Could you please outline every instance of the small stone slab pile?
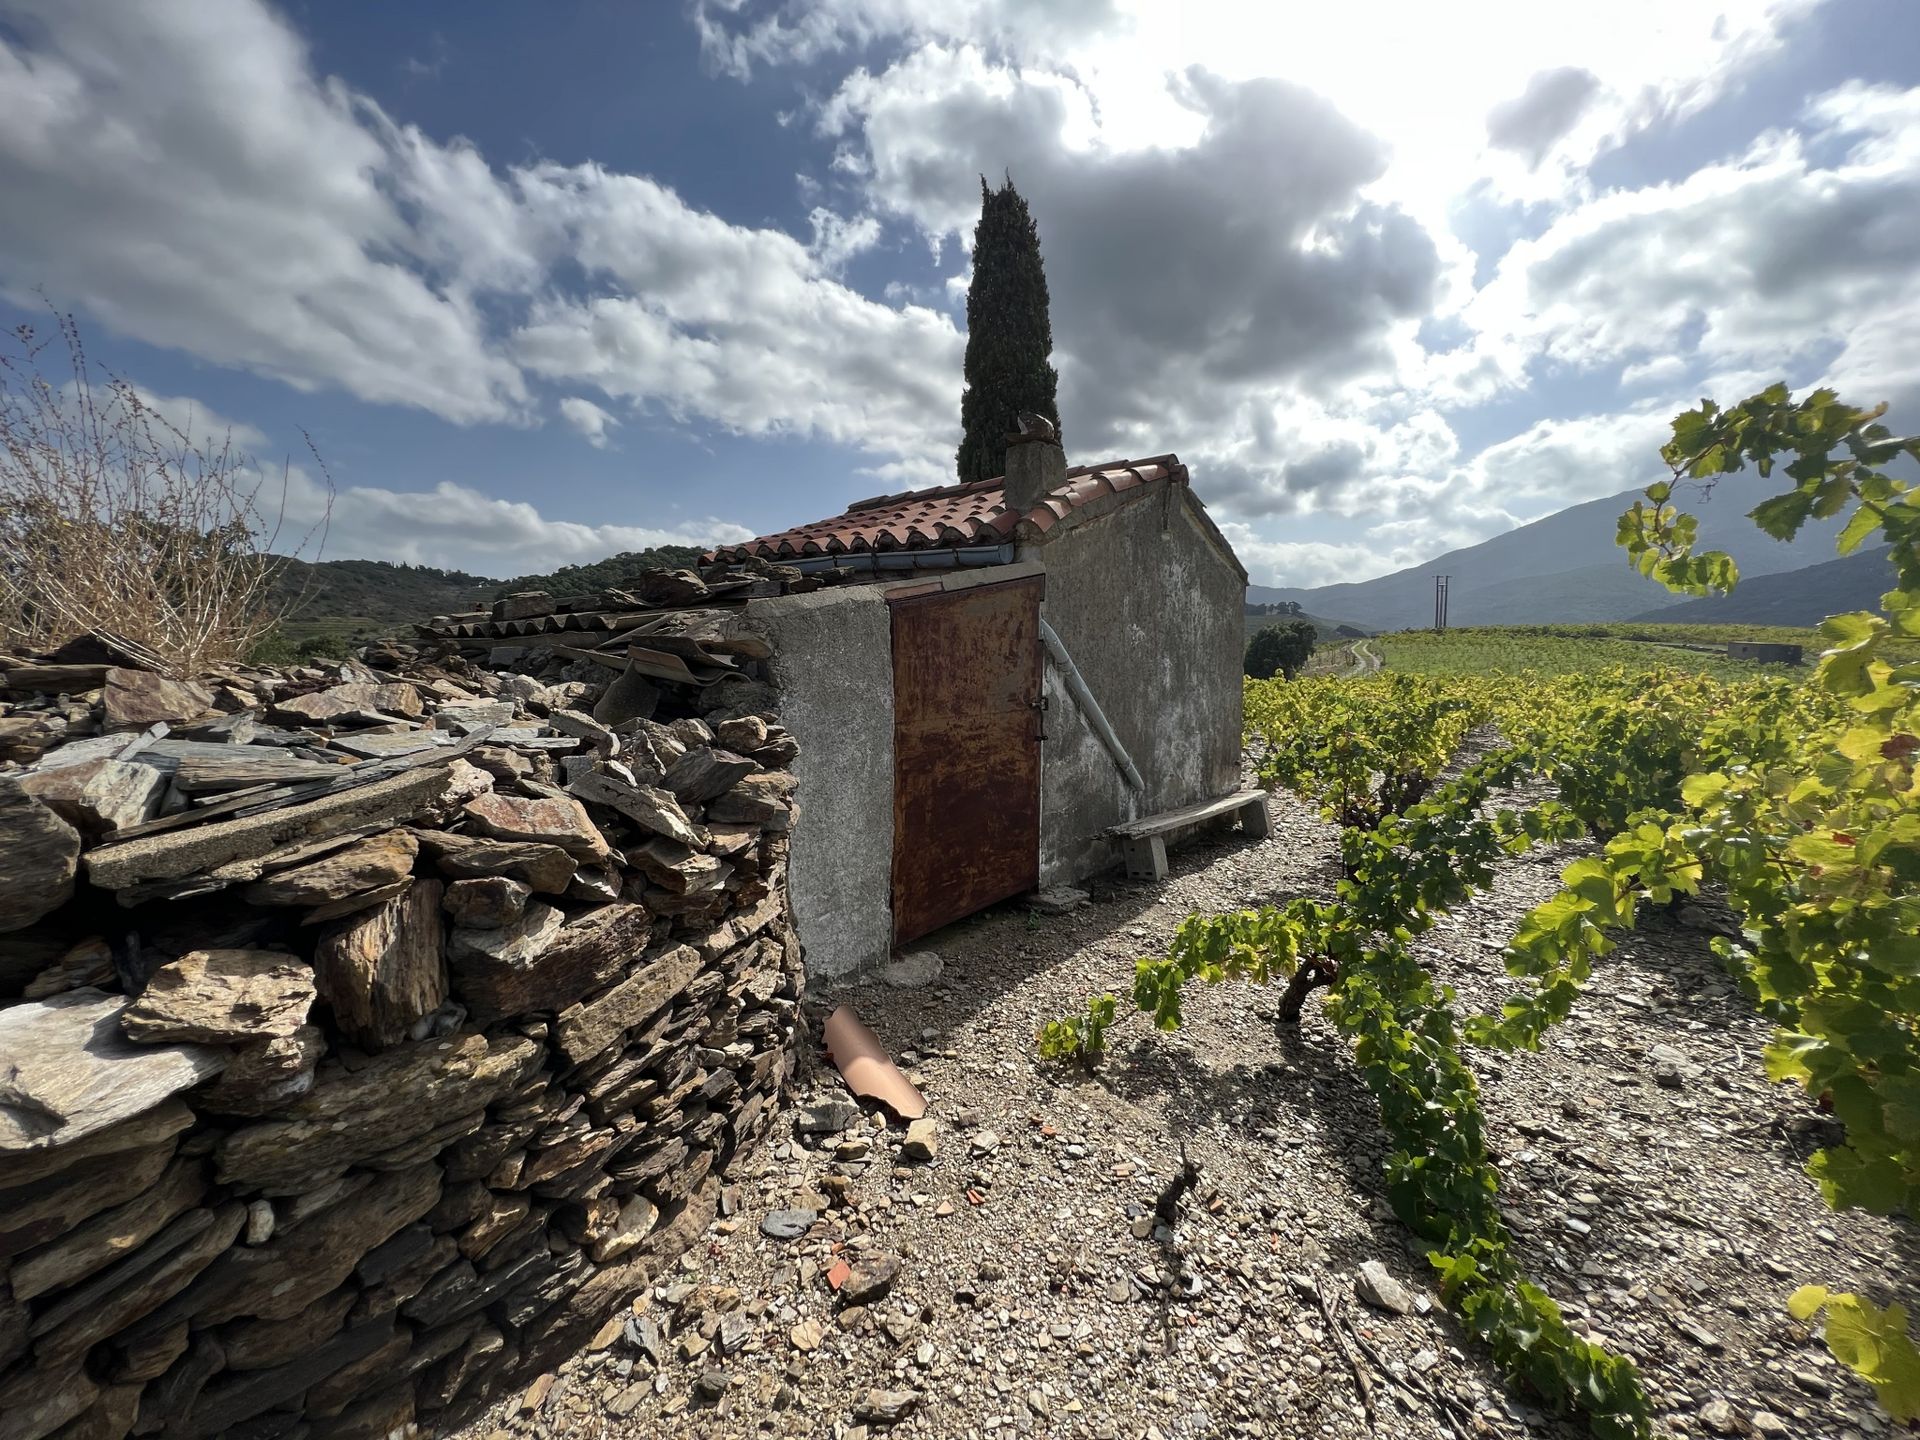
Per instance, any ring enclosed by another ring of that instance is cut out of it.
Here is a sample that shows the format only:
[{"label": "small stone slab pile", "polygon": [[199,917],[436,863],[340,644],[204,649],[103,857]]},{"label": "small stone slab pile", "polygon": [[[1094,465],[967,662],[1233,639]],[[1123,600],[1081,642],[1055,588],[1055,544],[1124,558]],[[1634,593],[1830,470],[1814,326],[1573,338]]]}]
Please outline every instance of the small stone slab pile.
[{"label": "small stone slab pile", "polygon": [[106,643],[0,663],[0,1440],[244,1437],[248,1440],[368,1440],[453,1414],[592,1332],[706,1228],[727,1166],[766,1132],[790,1079],[802,976],[784,891],[796,748],[751,672],[715,685],[650,684],[641,716],[604,703],[615,686],[605,666],[534,650],[519,674],[385,644],[343,663],[169,677]]}]

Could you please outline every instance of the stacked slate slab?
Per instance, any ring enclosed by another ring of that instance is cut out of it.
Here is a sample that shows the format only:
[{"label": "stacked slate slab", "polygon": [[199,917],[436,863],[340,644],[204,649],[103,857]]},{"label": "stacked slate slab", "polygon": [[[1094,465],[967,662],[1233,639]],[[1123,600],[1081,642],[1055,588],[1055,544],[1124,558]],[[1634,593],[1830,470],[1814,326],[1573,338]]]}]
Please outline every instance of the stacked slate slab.
[{"label": "stacked slate slab", "polygon": [[87,661],[0,655],[0,1440],[367,1439],[440,1424],[588,1335],[706,1229],[727,1167],[766,1133],[791,1075],[802,973],[784,892],[795,745],[765,704],[751,658],[726,680],[626,688],[604,663],[529,650],[533,675],[387,644],[344,663],[168,677],[111,648]]},{"label": "stacked slate slab", "polygon": [[810,573],[753,556],[700,569],[659,569],[635,576],[622,588],[565,597],[534,591],[506,596],[486,610],[433,617],[413,627],[419,636],[449,651],[497,665],[535,663],[554,658],[581,662],[638,678],[699,687],[746,677],[771,654],[764,637],[740,622],[751,599],[810,592],[832,584],[860,583],[872,577],[834,568]]}]

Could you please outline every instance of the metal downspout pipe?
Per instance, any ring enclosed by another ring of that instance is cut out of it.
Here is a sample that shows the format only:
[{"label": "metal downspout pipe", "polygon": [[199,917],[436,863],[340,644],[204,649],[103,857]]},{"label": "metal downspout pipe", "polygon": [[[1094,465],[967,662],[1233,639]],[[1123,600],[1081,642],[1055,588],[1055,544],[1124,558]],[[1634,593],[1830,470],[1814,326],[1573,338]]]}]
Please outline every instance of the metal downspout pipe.
[{"label": "metal downspout pipe", "polygon": [[1144,781],[1058,635],[1043,617],[1039,623],[1040,634],[1048,654],[1064,678],[1066,685],[1089,724],[1108,752],[1128,785],[1137,793],[1145,793]]}]

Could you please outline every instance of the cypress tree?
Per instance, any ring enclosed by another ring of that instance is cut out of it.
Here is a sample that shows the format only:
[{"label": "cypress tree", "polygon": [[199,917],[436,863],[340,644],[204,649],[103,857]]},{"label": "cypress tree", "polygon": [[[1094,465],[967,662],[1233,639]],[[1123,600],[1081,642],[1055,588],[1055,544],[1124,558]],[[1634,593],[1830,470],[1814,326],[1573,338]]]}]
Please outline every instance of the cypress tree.
[{"label": "cypress tree", "polygon": [[982,175],[982,211],[975,231],[972,278],[967,301],[967,336],[961,416],[963,436],[956,458],[961,483],[1003,475],[1007,435],[1016,431],[1020,411],[1043,415],[1058,427],[1057,372],[1047,360],[1052,349],[1048,293],[1036,228],[1027,204],[1008,178],[1000,190],[991,190]]}]

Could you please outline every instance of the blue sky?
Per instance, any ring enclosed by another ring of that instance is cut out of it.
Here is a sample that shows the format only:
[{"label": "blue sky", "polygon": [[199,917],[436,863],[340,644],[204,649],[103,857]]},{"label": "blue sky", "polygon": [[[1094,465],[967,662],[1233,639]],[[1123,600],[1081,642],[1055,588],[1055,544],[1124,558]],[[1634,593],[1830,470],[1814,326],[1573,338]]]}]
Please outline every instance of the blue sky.
[{"label": "blue sky", "polygon": [[276,479],[287,457],[296,521],[325,503],[310,433],[335,490],[327,550],[512,575],[663,540],[736,539],[835,512],[854,497],[945,479],[956,437],[969,239],[981,172],[1011,171],[1037,216],[1052,288],[1064,438],[1076,462],[1177,450],[1258,582],[1308,585],[1375,574],[1646,479],[1666,417],[1700,394],[1741,395],[1781,375],[1920,410],[1920,10],[1899,0],[1625,0],[1605,6],[1351,4],[1319,7],[1097,0],[703,0],[515,6],[0,0],[0,319],[45,322],[40,294],[80,317],[92,356],[141,387],[168,416],[231,429]]}]

